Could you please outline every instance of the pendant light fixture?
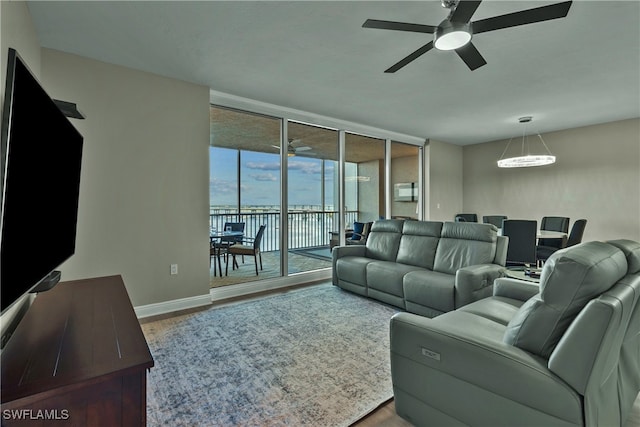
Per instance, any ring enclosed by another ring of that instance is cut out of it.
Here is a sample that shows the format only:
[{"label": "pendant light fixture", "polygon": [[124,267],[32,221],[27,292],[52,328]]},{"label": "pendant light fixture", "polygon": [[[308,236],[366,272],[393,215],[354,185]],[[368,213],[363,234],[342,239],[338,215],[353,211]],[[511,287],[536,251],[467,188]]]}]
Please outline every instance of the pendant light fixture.
[{"label": "pendant light fixture", "polygon": [[522,140],[521,155],[504,159],[504,157],[513,139],[511,138],[497,163],[499,168],[508,168],[529,167],[549,165],[555,163],[556,157],[552,155],[541,135],[536,133],[546,152],[542,154],[531,154],[530,145],[526,131],[526,124],[532,121],[532,117],[530,116],[518,118],[519,123],[525,124],[524,125]]}]

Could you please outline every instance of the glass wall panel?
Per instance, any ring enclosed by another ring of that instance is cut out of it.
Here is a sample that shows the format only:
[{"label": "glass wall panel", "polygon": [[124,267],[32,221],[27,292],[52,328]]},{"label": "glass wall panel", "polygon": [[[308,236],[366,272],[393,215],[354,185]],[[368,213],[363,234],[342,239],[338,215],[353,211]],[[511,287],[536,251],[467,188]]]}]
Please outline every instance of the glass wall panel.
[{"label": "glass wall panel", "polygon": [[[281,276],[279,229],[280,217],[280,164],[279,147],[281,123],[280,119],[214,106],[210,107],[210,218],[212,251],[210,270],[210,282],[212,287],[216,287]],[[238,249],[238,244],[252,247],[261,225],[266,225],[259,247],[260,252],[257,256],[237,255],[235,265],[230,254]],[[240,235],[224,235],[227,227],[242,230]],[[258,271],[256,275],[256,259]]]},{"label": "glass wall panel", "polygon": [[[386,217],[388,211],[393,218],[416,218],[420,148],[393,141],[390,146],[390,158],[385,160],[386,140],[293,121],[286,122],[287,143],[281,154],[282,119],[212,105],[210,116],[211,135],[210,158],[211,287],[215,287],[331,268],[331,248],[339,243],[364,244],[362,225]],[[339,135],[344,132],[344,230],[340,225]],[[243,244],[251,249],[262,225],[266,226],[261,238],[257,260],[258,275],[253,255],[237,255],[235,264],[231,255]],[[286,191],[286,207],[282,206],[282,191]],[[285,154],[287,167],[283,174],[282,169]],[[231,234],[224,234],[228,227],[232,228]],[[390,193],[385,193],[388,184]]]},{"label": "glass wall panel", "polygon": [[338,140],[338,131],[295,122],[289,122],[287,131],[288,139],[287,149],[288,211],[288,273],[291,274],[331,267],[331,255],[329,249],[330,232],[333,228],[333,222],[337,219],[338,195],[336,188],[336,167]]},{"label": "glass wall panel", "polygon": [[409,219],[417,219],[419,184],[419,147],[413,145],[401,143],[393,141],[391,144],[391,184],[393,193],[392,197],[391,212],[392,218]]},{"label": "glass wall panel", "polygon": [[[347,243],[352,244],[365,243],[358,235],[360,224],[353,223],[368,223],[384,217],[385,213],[385,200],[384,193],[385,171],[384,163],[385,151],[385,140],[373,138],[350,133],[345,133],[345,219]],[[352,235],[351,231],[355,228],[356,234]]]}]

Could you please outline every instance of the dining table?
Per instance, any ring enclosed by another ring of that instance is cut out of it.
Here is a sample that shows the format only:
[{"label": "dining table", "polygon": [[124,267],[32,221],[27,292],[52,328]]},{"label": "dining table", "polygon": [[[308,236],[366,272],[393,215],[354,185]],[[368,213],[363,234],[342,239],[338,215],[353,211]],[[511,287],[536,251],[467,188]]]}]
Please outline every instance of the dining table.
[{"label": "dining table", "polygon": [[216,260],[214,260],[214,276],[216,276],[216,268],[215,263],[217,260],[217,266],[221,276],[222,276],[221,259],[222,249],[224,245],[222,243],[223,239],[230,241],[229,244],[232,244],[232,241],[244,236],[244,232],[240,231],[228,231],[222,230],[218,231],[217,229],[212,228],[210,231],[210,247],[215,249],[215,254]]},{"label": "dining table", "polygon": [[538,230],[536,236],[539,239],[566,239],[569,235],[565,232],[558,231],[542,230]]},{"label": "dining table", "polygon": [[[536,238],[541,239],[567,239],[569,233],[558,231],[542,230],[538,230],[536,233]],[[502,236],[502,229],[498,227],[498,235]]]}]

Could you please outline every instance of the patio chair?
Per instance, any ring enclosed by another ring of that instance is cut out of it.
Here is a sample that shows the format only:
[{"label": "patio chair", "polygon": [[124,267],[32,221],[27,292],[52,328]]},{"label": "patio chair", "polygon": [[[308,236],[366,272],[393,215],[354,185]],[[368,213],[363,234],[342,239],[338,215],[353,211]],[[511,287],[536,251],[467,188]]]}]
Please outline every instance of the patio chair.
[{"label": "patio chair", "polygon": [[354,222],[354,228],[350,235],[346,240],[346,245],[365,245],[370,229],[374,222],[370,222],[364,223]]},{"label": "patio chair", "polygon": [[229,256],[232,256],[233,269],[236,265],[236,255],[249,256],[254,256],[256,275],[259,275],[258,266],[258,258],[260,263],[260,269],[263,269],[260,249],[260,245],[266,225],[261,225],[254,239],[249,238],[245,238],[246,242],[252,244],[236,244],[232,245],[227,248],[227,256],[225,274],[228,275]]}]

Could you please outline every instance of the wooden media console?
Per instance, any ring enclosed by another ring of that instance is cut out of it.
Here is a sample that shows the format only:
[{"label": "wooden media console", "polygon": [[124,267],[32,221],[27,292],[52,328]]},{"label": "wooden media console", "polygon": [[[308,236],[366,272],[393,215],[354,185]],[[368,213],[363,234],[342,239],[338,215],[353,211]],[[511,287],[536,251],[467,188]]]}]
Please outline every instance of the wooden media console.
[{"label": "wooden media console", "polygon": [[146,371],[154,366],[154,362],[120,275],[92,279],[63,282],[51,290],[38,295],[3,350],[1,357],[1,394],[2,410],[0,414],[2,425],[45,426],[146,426]]}]

